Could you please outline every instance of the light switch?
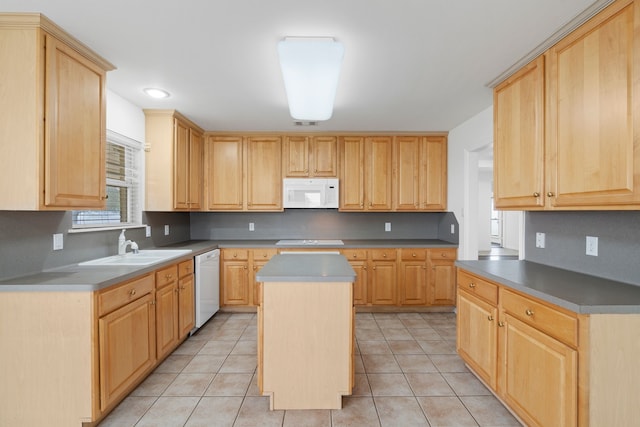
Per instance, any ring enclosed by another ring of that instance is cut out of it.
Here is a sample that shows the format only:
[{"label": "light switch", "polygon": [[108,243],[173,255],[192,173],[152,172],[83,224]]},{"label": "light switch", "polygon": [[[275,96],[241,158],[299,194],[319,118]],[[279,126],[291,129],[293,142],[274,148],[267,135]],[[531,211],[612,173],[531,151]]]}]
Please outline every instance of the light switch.
[{"label": "light switch", "polygon": [[385,232],[390,232],[391,230],[391,223],[389,222],[385,222]]}]

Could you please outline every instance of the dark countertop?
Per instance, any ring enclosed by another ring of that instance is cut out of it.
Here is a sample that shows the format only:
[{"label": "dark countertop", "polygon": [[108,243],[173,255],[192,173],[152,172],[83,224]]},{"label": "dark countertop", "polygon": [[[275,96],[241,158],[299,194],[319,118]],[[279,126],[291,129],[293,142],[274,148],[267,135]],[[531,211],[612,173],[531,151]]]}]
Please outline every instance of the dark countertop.
[{"label": "dark countertop", "polygon": [[274,256],[260,269],[256,275],[256,281],[263,282],[353,282],[355,279],[355,273],[345,257],[338,254],[316,254],[300,253],[298,254],[279,254]]},{"label": "dark countertop", "polygon": [[506,260],[504,261],[456,261],[457,266],[472,273],[559,306],[580,314],[621,314],[640,313],[640,286],[602,278],[522,260]]},{"label": "dark countertop", "polygon": [[458,244],[436,239],[394,239],[390,240],[378,239],[357,239],[359,240],[342,239],[344,244],[335,246],[317,245],[285,245],[287,246],[275,245],[279,240],[239,240],[237,241],[223,240],[216,241],[219,248],[262,248],[266,247],[281,248],[298,248],[321,249],[340,249],[363,248],[399,248],[403,247],[410,248],[457,248]]},{"label": "dark countertop", "polygon": [[457,248],[457,244],[435,239],[365,240],[345,240],[343,246],[326,246],[314,245],[284,246],[276,245],[277,240],[239,240],[235,241],[227,240],[199,240],[182,242],[162,247],[151,247],[142,249],[192,249],[191,253],[154,264],[145,266],[81,266],[76,263],[25,276],[10,279],[0,280],[0,292],[41,292],[96,291],[121,282],[134,278],[216,248],[276,248],[280,249],[293,248],[325,249],[417,247],[430,248]]},{"label": "dark countertop", "polygon": [[47,270],[34,274],[0,281],[0,292],[11,292],[15,291],[26,292],[41,292],[96,291],[121,282],[137,277],[164,267],[171,264],[189,259],[197,255],[218,248],[213,241],[190,241],[163,247],[143,248],[147,249],[191,249],[192,252],[155,264],[143,266],[82,266],[78,264],[73,264],[53,269]]}]

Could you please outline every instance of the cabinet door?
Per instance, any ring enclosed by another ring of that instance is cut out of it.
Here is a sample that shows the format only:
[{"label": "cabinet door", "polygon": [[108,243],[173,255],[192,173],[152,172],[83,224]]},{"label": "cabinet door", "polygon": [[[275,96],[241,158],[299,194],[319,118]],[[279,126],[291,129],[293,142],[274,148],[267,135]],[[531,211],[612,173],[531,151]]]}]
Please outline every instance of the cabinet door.
[{"label": "cabinet door", "polygon": [[45,137],[44,162],[45,180],[44,205],[48,207],[69,208],[101,208],[105,206],[106,189],[105,166],[106,147],[105,72],[97,66],[53,37],[46,34],[45,103]]},{"label": "cabinet door", "polygon": [[426,260],[420,261],[402,261],[400,264],[400,284],[401,292],[400,303],[403,305],[425,305],[427,302],[427,271]]},{"label": "cabinet door", "polygon": [[292,136],[284,138],[282,152],[282,157],[284,176],[289,177],[310,177],[309,164],[309,156],[310,152],[309,148],[310,142],[310,138],[305,136]]},{"label": "cabinet door", "polygon": [[367,275],[367,261],[348,261],[356,274],[356,277],[353,288],[354,304],[359,305],[366,305],[368,302],[367,282],[368,284]]},{"label": "cabinet door", "polygon": [[391,190],[392,174],[392,137],[370,137],[366,138],[366,155],[365,178],[365,186],[366,210],[372,210],[390,211],[392,207],[392,194]]},{"label": "cabinet door", "polygon": [[640,203],[640,148],[637,143],[640,136],[640,117],[637,98],[640,88],[640,40],[636,35],[640,30],[640,14],[634,2],[616,2],[554,46],[548,53],[548,159],[549,164],[548,187],[552,207],[610,206]]},{"label": "cabinet door", "polygon": [[360,211],[364,210],[364,179],[365,141],[363,137],[341,137],[340,142],[340,190],[339,194],[340,202],[340,210],[345,211]]},{"label": "cabinet door", "polygon": [[502,350],[501,370],[503,373],[501,383],[501,393],[503,400],[530,426],[565,426],[569,427],[577,425],[577,351],[509,315],[504,314],[505,327],[500,329],[504,336]]},{"label": "cabinet door", "polygon": [[310,154],[311,174],[316,177],[337,177],[337,137],[332,136],[312,137],[312,142]]},{"label": "cabinet door", "polygon": [[457,311],[457,351],[465,361],[492,389],[496,390],[497,370],[498,363],[497,358],[497,308],[461,290],[458,294]]},{"label": "cabinet door", "polygon": [[243,137],[230,137],[208,136],[205,146],[206,168],[207,210],[243,210]]},{"label": "cabinet door", "polygon": [[247,210],[272,211],[282,211],[282,179],[281,156],[281,137],[249,137],[247,140],[247,167],[246,171],[247,181]]},{"label": "cabinet door", "polygon": [[420,155],[421,137],[413,136],[401,136],[395,138],[394,145],[395,172],[394,193],[394,210],[401,211],[414,211],[419,209],[420,187],[420,167],[421,169]]},{"label": "cabinet door", "polygon": [[201,209],[202,205],[204,175],[203,174],[203,165],[204,143],[203,135],[198,131],[190,128],[189,137],[189,190],[188,194],[189,208],[192,210]]},{"label": "cabinet door", "polygon": [[109,314],[101,317],[98,321],[99,347],[100,407],[102,411],[121,397],[125,391],[154,365],[156,360],[155,341],[155,317],[152,304],[153,298],[150,293]]},{"label": "cabinet door", "polygon": [[545,201],[544,178],[544,70],[544,57],[540,56],[494,89],[494,199],[496,208],[543,208]]},{"label": "cabinet door", "polygon": [[222,286],[223,284],[222,301],[223,305],[250,305],[250,293],[248,261],[224,261],[223,266],[223,275]]},{"label": "cabinet door", "polygon": [[189,151],[189,130],[188,126],[178,119],[174,119],[174,148],[175,152],[174,161],[174,207],[178,209],[189,209],[189,165],[190,160]]},{"label": "cabinet door", "polygon": [[156,291],[156,299],[157,351],[158,359],[161,359],[177,346],[179,338],[178,311],[178,290],[175,282],[161,288]]},{"label": "cabinet door", "polygon": [[371,290],[372,294],[371,299],[372,304],[389,305],[395,305],[397,300],[396,295],[396,281],[397,269],[395,261],[372,261],[369,277],[371,282]]},{"label": "cabinet door", "polygon": [[420,210],[435,210],[437,211],[446,210],[447,206],[447,138],[443,136],[427,136],[424,140],[421,146],[420,189]]},{"label": "cabinet door", "polygon": [[195,326],[195,296],[194,275],[189,275],[180,279],[178,283],[178,317],[179,339],[186,337]]},{"label": "cabinet door", "polygon": [[456,272],[453,260],[441,259],[430,259],[429,264],[430,269],[429,276],[429,284],[428,301],[429,305],[455,305],[456,299],[456,287],[455,274]]}]

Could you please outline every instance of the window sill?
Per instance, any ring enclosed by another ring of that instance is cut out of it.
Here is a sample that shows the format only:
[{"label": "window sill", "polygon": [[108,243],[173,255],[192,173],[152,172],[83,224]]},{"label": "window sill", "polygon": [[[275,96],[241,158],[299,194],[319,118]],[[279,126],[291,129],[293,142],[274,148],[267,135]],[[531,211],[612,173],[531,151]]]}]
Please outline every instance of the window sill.
[{"label": "window sill", "polygon": [[69,234],[82,233],[92,232],[109,231],[127,229],[143,228],[147,226],[146,224],[129,224],[125,225],[119,225],[99,227],[80,227],[69,229],[68,232]]}]

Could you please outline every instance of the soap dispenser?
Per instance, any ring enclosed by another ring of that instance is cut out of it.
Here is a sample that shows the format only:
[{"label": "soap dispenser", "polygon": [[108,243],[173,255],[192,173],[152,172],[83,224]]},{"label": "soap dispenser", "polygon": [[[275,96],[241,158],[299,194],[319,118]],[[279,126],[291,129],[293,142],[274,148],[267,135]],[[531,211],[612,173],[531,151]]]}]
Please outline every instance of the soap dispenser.
[{"label": "soap dispenser", "polygon": [[121,255],[125,253],[126,251],[126,244],[125,229],[123,229],[118,239],[118,254]]}]

